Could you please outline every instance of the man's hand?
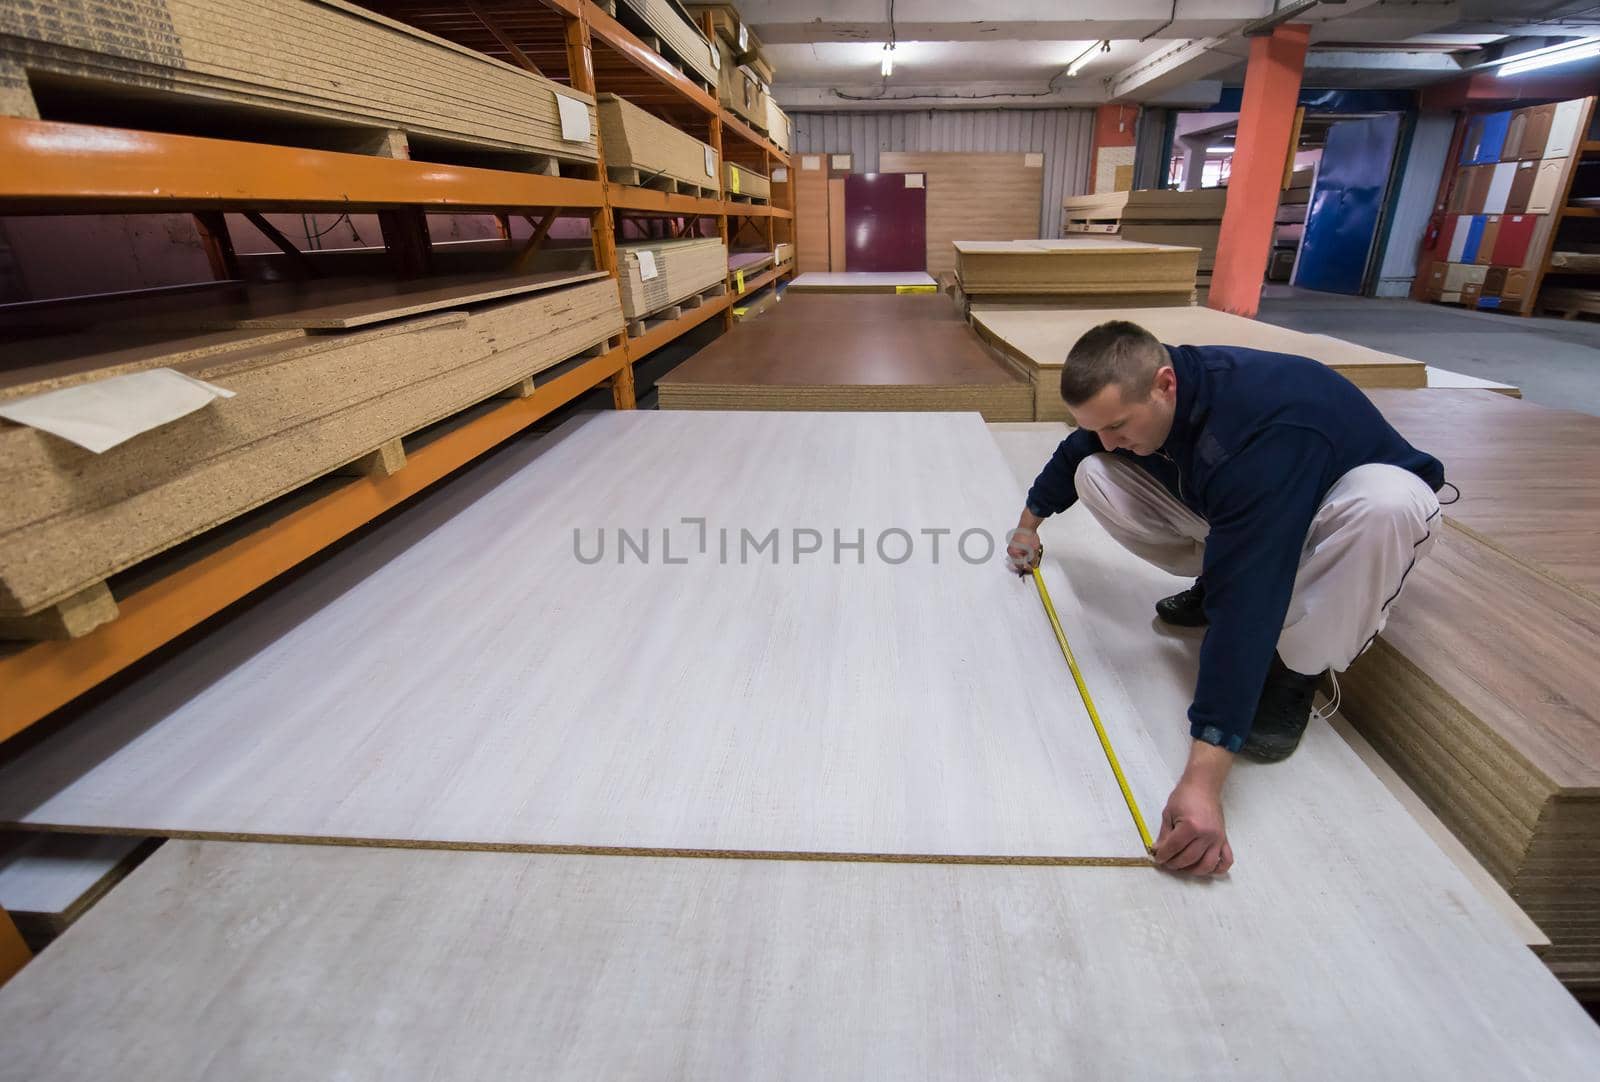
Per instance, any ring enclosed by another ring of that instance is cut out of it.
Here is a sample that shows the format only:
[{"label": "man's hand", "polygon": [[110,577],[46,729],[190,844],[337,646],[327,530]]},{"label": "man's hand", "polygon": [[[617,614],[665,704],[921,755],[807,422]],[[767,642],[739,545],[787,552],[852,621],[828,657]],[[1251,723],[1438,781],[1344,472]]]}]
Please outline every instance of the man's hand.
[{"label": "man's hand", "polygon": [[1043,546],[1036,530],[1043,520],[1024,508],[1017,526],[1008,536],[1007,552],[1009,568],[1019,575],[1025,575],[1038,566],[1043,555]]},{"label": "man's hand", "polygon": [[1162,813],[1161,827],[1154,854],[1157,863],[1168,870],[1199,876],[1221,875],[1229,871],[1234,859],[1226,834],[1221,797],[1222,786],[1232,762],[1232,754],[1213,745],[1195,740],[1184,774],[1173,791]]}]

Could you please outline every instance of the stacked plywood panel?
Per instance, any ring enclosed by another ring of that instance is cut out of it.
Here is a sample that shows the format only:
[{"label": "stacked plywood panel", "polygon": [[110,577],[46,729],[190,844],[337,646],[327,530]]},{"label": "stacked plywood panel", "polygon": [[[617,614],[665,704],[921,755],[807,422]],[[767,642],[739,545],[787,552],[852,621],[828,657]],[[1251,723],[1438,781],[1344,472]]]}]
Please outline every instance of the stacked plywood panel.
[{"label": "stacked plywood panel", "polygon": [[[534,293],[467,310],[436,312],[347,333],[291,337],[193,357],[181,340],[164,357],[159,346],[147,347],[142,367],[167,367],[235,392],[232,397],[95,454],[33,428],[0,424],[0,473],[8,478],[8,499],[0,504],[0,617],[17,621],[94,590],[107,577],[516,384],[620,333],[623,324],[614,282],[601,278],[570,288]],[[61,384],[36,367],[25,382],[10,382],[0,394],[18,399]],[[61,362],[71,381],[95,379],[93,358]]]},{"label": "stacked plywood panel", "polygon": [[1383,413],[1409,440],[1440,457],[1461,498],[1444,509],[1449,526],[1375,646],[1355,664],[1344,681],[1347,713],[1552,939],[1543,956],[1559,976],[1580,993],[1600,994],[1600,781],[1600,677],[1592,660],[1600,654],[1600,570],[1592,542],[1600,526],[1593,480],[1600,472],[1600,418],[1549,409],[1486,391],[1369,392]]},{"label": "stacked plywood panel", "polygon": [[795,187],[795,215],[794,224],[798,271],[825,273],[831,269],[829,250],[829,181],[828,156],[821,154],[801,154],[795,159],[790,178]]},{"label": "stacked plywood panel", "polygon": [[1067,197],[1063,200],[1063,230],[1067,233],[1093,233],[1114,234],[1119,232],[1121,225],[1121,217],[1131,193],[1127,191],[1115,191]]},{"label": "stacked plywood panel", "polygon": [[927,190],[926,223],[927,272],[937,278],[956,269],[955,241],[969,237],[1000,241],[1039,237],[1041,220],[1043,157],[1041,153],[925,153],[887,152],[880,154],[880,172],[924,173]]},{"label": "stacked plywood panel", "polygon": [[1064,240],[984,241],[956,241],[957,281],[962,292],[973,298],[1035,298],[1034,303],[1097,307],[1124,302],[1122,298],[1145,297],[1152,303],[1167,305],[1192,303],[1199,253],[1198,248],[1136,243],[1108,237],[1082,237]]},{"label": "stacked plywood panel", "polygon": [[631,10],[659,39],[665,48],[708,86],[718,85],[719,70],[731,68],[733,64],[683,13],[681,8],[671,0],[617,0],[620,4]]},{"label": "stacked plywood panel", "polygon": [[767,121],[766,128],[769,137],[775,145],[785,152],[789,151],[793,140],[792,121],[769,94],[766,98]]},{"label": "stacked plywood panel", "polygon": [[623,311],[628,320],[637,320],[680,302],[724,281],[728,273],[728,252],[723,242],[716,238],[694,238],[681,240],[629,242],[617,245]]},{"label": "stacked plywood panel", "polygon": [[728,195],[755,202],[769,202],[771,193],[771,182],[766,176],[730,162],[724,162],[725,188]]},{"label": "stacked plywood panel", "polygon": [[780,266],[794,262],[794,245],[786,242],[778,242],[774,247],[774,262]]},{"label": "stacked plywood panel", "polygon": [[[97,94],[116,99],[118,107],[202,106],[271,115],[274,123],[297,120],[310,124],[399,130],[412,139],[543,154],[583,162],[596,160],[591,97],[340,0],[139,0],[80,0],[64,15],[60,4],[20,0],[0,7],[0,114],[38,116],[29,80],[72,81],[75,94]],[[557,99],[565,95],[590,112],[591,136],[585,141],[564,140]]]},{"label": "stacked plywood panel", "polygon": [[1427,367],[1421,362],[1383,353],[1326,336],[1307,334],[1201,307],[1122,309],[1025,309],[975,305],[970,314],[977,333],[992,344],[1032,382],[1035,395],[1035,420],[1070,420],[1070,412],[1059,395],[1060,373],[1070,348],[1083,333],[1100,323],[1114,319],[1131,319],[1168,344],[1230,345],[1295,354],[1323,362],[1362,387],[1424,387]]},{"label": "stacked plywood panel", "polygon": [[614,94],[601,94],[598,100],[599,124],[607,168],[614,178],[626,184],[643,185],[653,183],[658,177],[673,180],[714,198],[718,193],[717,156],[710,146]]}]

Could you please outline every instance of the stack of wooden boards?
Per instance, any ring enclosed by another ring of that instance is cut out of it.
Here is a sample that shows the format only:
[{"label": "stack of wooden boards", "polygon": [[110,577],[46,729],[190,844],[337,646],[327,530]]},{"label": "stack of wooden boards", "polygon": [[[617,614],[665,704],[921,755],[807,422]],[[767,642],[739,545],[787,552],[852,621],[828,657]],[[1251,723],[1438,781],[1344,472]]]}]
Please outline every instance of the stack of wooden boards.
[{"label": "stack of wooden boards", "polygon": [[[713,237],[672,240],[632,241],[618,244],[617,249],[623,314],[631,321],[641,320],[724,282],[729,272],[729,254],[721,239]],[[635,338],[643,329],[631,331]]]},{"label": "stack of wooden boards", "polygon": [[991,420],[1024,420],[1033,415],[1030,385],[992,354],[962,320],[953,302],[943,294],[881,295],[796,293],[792,286],[785,300],[762,318],[743,322],[656,382],[662,409],[905,411],[975,410]]},{"label": "stack of wooden boards", "polygon": [[794,185],[795,216],[794,224],[798,271],[802,273],[844,271],[845,178],[852,170],[852,156],[847,154],[803,154],[798,157],[790,177]]},{"label": "stack of wooden boards", "polygon": [[1275,214],[1272,245],[1267,274],[1268,280],[1286,282],[1290,280],[1303,236],[1315,174],[1313,166],[1294,170],[1288,188],[1281,193],[1277,210]]},{"label": "stack of wooden boards", "polygon": [[[586,164],[595,162],[593,99],[565,86],[420,31],[343,0],[250,0],[82,0],[64,17],[57,4],[24,0],[0,6],[0,114],[39,117],[37,96],[98,97],[116,110],[181,108],[198,119],[209,109],[270,114],[273,125],[289,122],[404,133],[413,157],[422,157],[425,143],[529,152]],[[590,113],[588,136],[564,130],[557,98],[568,97]]]},{"label": "stack of wooden boards", "polygon": [[1227,194],[1226,188],[1187,190],[1143,190],[1067,198],[1063,201],[1064,227],[1067,233],[1113,233],[1128,241],[1195,247],[1200,250],[1197,274],[1197,290],[1208,291]]},{"label": "stack of wooden boards", "polygon": [[789,291],[800,293],[876,293],[899,294],[933,293],[939,291],[933,277],[921,272],[846,272],[804,272],[794,278],[788,287]]},{"label": "stack of wooden boards", "polygon": [[647,26],[659,40],[663,52],[670,55],[707,87],[718,86],[719,73],[732,67],[728,59],[683,12],[682,8],[672,0],[617,0]]},{"label": "stack of wooden boards", "polygon": [[727,162],[724,166],[725,174],[725,190],[729,196],[752,202],[765,203],[770,200],[771,186],[768,178],[746,167]]},{"label": "stack of wooden boards", "polygon": [[[1216,1078],[1481,1078],[1572,1082],[1592,1076],[1600,1033],[1350,751],[1319,725],[1291,762],[1230,777],[1228,826],[1240,861],[1226,880],[1198,885],[1152,871],[1031,587],[957,531],[1014,517],[1023,489],[973,416],[703,415],[607,412],[538,441],[520,441],[439,492],[421,514],[396,516],[230,621],[202,650],[180,654],[0,771],[0,817],[50,823],[159,821],[160,829],[255,842],[173,840],[0,993],[0,1043],[17,1078],[526,1077],[588,1079],[678,1074],[694,1079],[903,1077],[943,1081],[1046,1077],[1068,1063],[1086,1078],[1166,1078],[1176,1063],[1207,1062]],[[1128,565],[1082,515],[1069,528],[1072,576],[1045,569],[1075,643],[1132,786],[1146,808],[1166,795],[1191,741],[1179,718],[1192,686],[1193,639],[1152,646],[1148,598],[1171,583]],[[578,559],[619,509],[652,529],[651,560]],[[740,558],[741,538],[772,528],[783,551]],[[473,1025],[440,1022],[440,1003],[470,1003]],[[893,530],[919,532],[909,559]]]},{"label": "stack of wooden boards", "polygon": [[1420,388],[1426,386],[1426,366],[1421,362],[1388,354],[1323,335],[1306,334],[1203,307],[1142,308],[1132,312],[1119,309],[1029,309],[973,305],[970,315],[975,330],[1031,381],[1034,391],[1034,420],[1070,420],[1070,413],[1060,396],[1060,373],[1070,348],[1082,334],[1098,324],[1113,319],[1132,319],[1167,344],[1228,345],[1296,354],[1319,360],[1362,387]]},{"label": "stack of wooden boards", "polygon": [[[938,278],[956,271],[955,241],[970,237],[999,241],[1038,237],[1041,233],[1043,153],[884,152],[879,155],[879,172],[922,173],[927,191],[925,233],[927,272]],[[840,264],[831,270],[849,269]]]},{"label": "stack of wooden boards", "polygon": [[[532,377],[620,334],[623,323],[614,280],[584,273],[349,287],[319,281],[308,295],[291,286],[241,288],[172,297],[169,311],[147,300],[143,327],[112,318],[126,309],[107,305],[101,330],[64,339],[15,338],[0,357],[0,398],[12,400],[133,371],[168,368],[235,392],[230,397],[96,454],[33,428],[0,422],[0,473],[8,478],[8,498],[0,504],[0,630],[27,637],[83,633],[116,613],[104,581],[113,574],[367,455],[373,471],[392,472],[404,463],[400,438],[509,389],[531,394]],[[251,328],[193,338],[183,329]],[[87,308],[72,318],[97,321],[102,311]]]},{"label": "stack of wooden boards", "polygon": [[708,19],[723,50],[732,61],[723,65],[718,86],[720,100],[758,130],[765,132],[778,148],[787,152],[792,143],[792,123],[770,94],[775,70],[764,54],[761,41],[734,6],[726,4],[687,4],[685,9],[697,23]]},{"label": "stack of wooden boards", "polygon": [[957,285],[963,295],[983,303],[1070,307],[1181,305],[1194,303],[1196,274],[1200,252],[1199,248],[1139,243],[1114,238],[1085,236],[1059,240],[955,241]]},{"label": "stack of wooden boards", "polygon": [[1547,409],[1489,391],[1368,391],[1385,416],[1412,442],[1440,458],[1461,499],[1444,507],[1447,526],[1372,650],[1358,660],[1343,680],[1346,713],[1553,941],[1542,955],[1555,973],[1575,991],[1592,996],[1600,989],[1600,782],[1600,678],[1593,660],[1600,655],[1600,568],[1593,541],[1600,528],[1595,478],[1600,475],[1600,419],[1585,414]]},{"label": "stack of wooden boards", "polygon": [[720,195],[717,171],[718,158],[712,147],[614,94],[601,94],[598,98],[599,125],[607,169],[613,179],[628,185],[662,187],[675,191],[687,188],[692,193],[716,199]]},{"label": "stack of wooden boards", "polygon": [[1538,300],[1532,294],[1550,251],[1558,217],[1578,161],[1594,102],[1593,97],[1476,116],[1467,122],[1456,171],[1450,179],[1440,227],[1424,255],[1432,258],[1423,287],[1428,300],[1527,314]]}]

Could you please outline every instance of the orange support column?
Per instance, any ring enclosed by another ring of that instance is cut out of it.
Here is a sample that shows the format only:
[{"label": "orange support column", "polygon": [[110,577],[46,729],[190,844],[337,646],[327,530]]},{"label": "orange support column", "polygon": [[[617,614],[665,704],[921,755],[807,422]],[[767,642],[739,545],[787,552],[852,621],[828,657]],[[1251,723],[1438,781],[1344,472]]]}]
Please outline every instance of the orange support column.
[{"label": "orange support column", "polygon": [[1309,26],[1297,24],[1277,28],[1270,36],[1252,38],[1224,216],[1220,232],[1208,305],[1216,309],[1248,317],[1256,316],[1268,258],[1308,44]]}]

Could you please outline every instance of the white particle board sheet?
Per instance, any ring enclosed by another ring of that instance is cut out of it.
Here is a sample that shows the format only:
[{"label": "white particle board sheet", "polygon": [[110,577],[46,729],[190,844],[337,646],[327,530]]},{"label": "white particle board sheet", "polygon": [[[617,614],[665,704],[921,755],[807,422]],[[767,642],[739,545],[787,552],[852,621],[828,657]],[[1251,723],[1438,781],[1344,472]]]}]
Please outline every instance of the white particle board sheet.
[{"label": "white particle board sheet", "polygon": [[857,291],[878,292],[892,292],[899,288],[909,287],[936,288],[936,281],[924,272],[807,272],[797,276],[787,288],[800,291],[847,292]]},{"label": "white particle board sheet", "polygon": [[[510,449],[357,540],[9,763],[0,774],[0,819],[38,826],[185,834],[491,846],[950,857],[1143,859],[1139,840],[1030,588],[1000,571],[1004,546],[976,565],[956,555],[963,530],[1005,531],[1023,496],[977,414],[694,413],[611,411]],[[967,550],[981,560],[988,544],[972,537]]]},{"label": "white particle board sheet", "polygon": [[1286,858],[1244,882],[1195,885],[1145,869],[905,865],[440,852],[179,841],[170,843],[59,942],[0,991],[0,1079],[180,1082],[298,1078],[778,1079],[991,1080],[1038,1079],[1494,1079],[1551,1082],[1592,1078],[1600,1031],[1534,959],[1469,904],[1438,907],[1438,885],[1381,852],[1366,875],[1324,862]]},{"label": "white particle board sheet", "polygon": [[0,906],[13,916],[25,916],[65,925],[86,901],[91,900],[124,868],[145,840],[131,836],[113,836],[40,834],[10,838],[0,850]]}]

